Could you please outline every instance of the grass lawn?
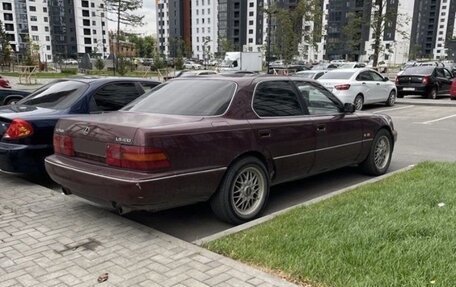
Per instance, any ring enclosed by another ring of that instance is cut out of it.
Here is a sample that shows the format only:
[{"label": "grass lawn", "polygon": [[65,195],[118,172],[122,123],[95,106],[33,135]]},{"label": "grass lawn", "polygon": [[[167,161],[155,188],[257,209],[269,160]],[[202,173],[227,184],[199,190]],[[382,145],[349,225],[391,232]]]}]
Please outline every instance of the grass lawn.
[{"label": "grass lawn", "polygon": [[[277,272],[296,282],[308,283],[312,286],[373,286],[377,287],[388,286],[456,286],[456,163],[437,163],[425,162],[407,172],[397,174],[378,183],[370,184],[311,206],[296,209],[269,222],[248,230],[207,244],[208,249],[247,263]],[[444,203],[444,207],[439,207],[439,203]]]}]

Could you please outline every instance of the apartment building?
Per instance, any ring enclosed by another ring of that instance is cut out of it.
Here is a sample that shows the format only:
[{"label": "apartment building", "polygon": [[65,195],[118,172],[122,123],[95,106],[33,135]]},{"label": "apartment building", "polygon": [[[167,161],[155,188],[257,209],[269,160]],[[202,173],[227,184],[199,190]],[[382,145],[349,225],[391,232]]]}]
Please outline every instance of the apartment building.
[{"label": "apartment building", "polygon": [[14,0],[0,0],[0,8],[2,9],[0,15],[0,19],[4,25],[4,29],[8,38],[12,50],[17,52],[19,48],[17,34],[18,27],[16,17],[16,9]]},{"label": "apartment building", "polygon": [[53,62],[53,54],[51,42],[50,22],[49,15],[49,10],[47,1],[32,1],[28,0],[26,4],[28,24],[28,31],[30,39],[33,43],[37,45],[40,59],[41,62]]},{"label": "apartment building", "polygon": [[218,19],[218,6],[216,0],[191,0],[192,38],[192,45],[193,57],[198,59],[209,60],[214,57],[214,53],[217,52],[218,44],[218,33],[217,29]]}]

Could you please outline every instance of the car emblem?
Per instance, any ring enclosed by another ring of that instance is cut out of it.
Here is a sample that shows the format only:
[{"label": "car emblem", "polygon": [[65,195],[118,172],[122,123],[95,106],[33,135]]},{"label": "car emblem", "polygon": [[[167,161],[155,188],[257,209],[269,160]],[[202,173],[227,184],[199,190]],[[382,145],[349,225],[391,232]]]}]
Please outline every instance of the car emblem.
[{"label": "car emblem", "polygon": [[82,132],[83,135],[88,135],[90,131],[90,127],[85,127]]}]

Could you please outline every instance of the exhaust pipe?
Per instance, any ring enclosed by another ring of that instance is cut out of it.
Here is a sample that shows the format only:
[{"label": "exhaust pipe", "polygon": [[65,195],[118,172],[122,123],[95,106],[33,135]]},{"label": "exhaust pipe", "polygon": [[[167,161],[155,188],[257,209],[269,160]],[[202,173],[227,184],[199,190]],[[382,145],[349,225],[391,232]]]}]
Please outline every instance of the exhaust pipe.
[{"label": "exhaust pipe", "polygon": [[64,187],[62,187],[62,191],[61,189],[62,194],[67,195],[71,195],[72,193],[70,190]]},{"label": "exhaust pipe", "polygon": [[121,216],[131,212],[132,210],[133,209],[123,206],[119,205],[115,203],[113,203],[113,205],[117,213],[117,214],[121,215]]}]

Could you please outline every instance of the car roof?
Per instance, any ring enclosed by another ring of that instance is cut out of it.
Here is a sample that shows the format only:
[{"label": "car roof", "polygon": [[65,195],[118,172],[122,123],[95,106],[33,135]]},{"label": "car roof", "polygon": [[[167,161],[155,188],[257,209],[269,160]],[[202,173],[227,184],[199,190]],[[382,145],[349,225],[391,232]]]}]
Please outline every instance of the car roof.
[{"label": "car roof", "polygon": [[108,83],[114,81],[136,82],[159,82],[154,80],[141,78],[120,77],[106,77],[86,76],[77,76],[73,77],[69,77],[61,80],[71,80],[78,81],[86,83]]}]

